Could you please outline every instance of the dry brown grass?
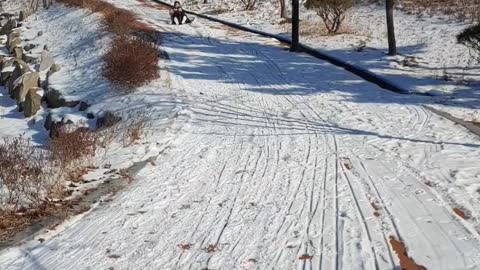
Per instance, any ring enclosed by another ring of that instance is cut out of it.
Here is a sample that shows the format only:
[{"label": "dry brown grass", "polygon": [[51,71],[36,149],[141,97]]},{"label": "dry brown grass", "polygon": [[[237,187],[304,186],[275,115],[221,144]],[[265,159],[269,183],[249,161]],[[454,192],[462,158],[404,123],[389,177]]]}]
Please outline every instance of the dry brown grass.
[{"label": "dry brown grass", "polygon": [[92,158],[95,154],[97,146],[97,137],[95,133],[87,129],[89,128],[79,128],[75,130],[70,130],[66,127],[59,127],[53,134],[52,138],[49,143],[49,149],[54,160],[58,160],[64,172],[68,175],[73,175],[78,171],[82,170],[89,165],[87,161]]},{"label": "dry brown grass", "polygon": [[122,35],[126,35],[131,33],[144,25],[138,22],[137,18],[132,12],[122,9],[118,8],[111,4],[103,1],[95,0],[58,0],[67,5],[76,7],[89,9],[92,13],[99,13],[103,15],[103,19],[104,23],[108,30],[116,34]]},{"label": "dry brown grass", "polygon": [[111,49],[103,56],[104,63],[103,70],[103,75],[112,82],[117,85],[128,91],[130,91],[155,79],[158,77],[158,58],[160,53],[158,48],[155,44],[136,38],[127,38],[123,37],[114,39],[111,45]]},{"label": "dry brown grass", "polygon": [[407,13],[421,15],[425,14],[434,15],[442,14],[451,16],[461,20],[479,20],[479,12],[480,0],[454,0],[456,1],[448,0],[399,0],[397,4]]},{"label": "dry brown grass", "polygon": [[[346,34],[353,34],[354,32],[350,27],[348,23],[344,22],[340,28],[336,33],[329,33],[323,22],[306,20],[302,20],[300,23],[299,30],[300,35],[306,37],[313,36],[311,37],[320,36],[328,36]],[[291,24],[282,24],[284,31],[289,32],[291,31]]]},{"label": "dry brown grass", "polygon": [[145,133],[145,129],[147,125],[147,116],[143,114],[139,115],[136,115],[125,123],[123,131],[123,143],[124,147],[127,147],[131,145],[142,138],[142,137]]},{"label": "dry brown grass", "polygon": [[[112,4],[97,0],[61,0],[59,1],[67,5],[88,9],[94,13],[99,13],[103,15],[103,22],[107,29],[118,36],[112,42],[110,48],[103,58],[104,62],[103,71],[103,76],[121,88],[120,89],[130,93],[134,89],[151,81],[158,77],[158,65],[157,61],[160,54],[158,49],[155,44],[159,42],[158,37],[155,35],[156,31],[147,25],[139,21],[137,17],[132,12],[122,9],[116,7]],[[136,33],[137,38],[128,37]]]}]

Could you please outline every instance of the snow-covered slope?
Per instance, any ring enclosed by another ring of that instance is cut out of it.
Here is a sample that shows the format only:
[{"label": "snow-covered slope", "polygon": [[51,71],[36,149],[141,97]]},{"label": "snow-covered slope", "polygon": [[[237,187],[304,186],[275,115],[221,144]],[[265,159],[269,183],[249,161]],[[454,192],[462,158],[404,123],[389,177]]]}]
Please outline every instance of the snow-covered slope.
[{"label": "snow-covered slope", "polygon": [[[300,54],[289,54],[275,41],[232,30],[217,24],[198,20],[193,25],[170,26],[167,11],[150,8],[135,0],[108,0],[119,6],[135,11],[145,21],[163,33],[163,48],[171,58],[168,66],[172,89],[183,95],[184,107],[176,116],[189,116],[179,120],[184,128],[176,133],[169,146],[140,172],[132,185],[107,204],[101,205],[83,218],[67,226],[61,231],[44,236],[45,242],[33,241],[0,253],[0,269],[288,269],[396,269],[400,263],[389,241],[390,237],[403,241],[411,258],[429,269],[480,269],[479,208],[480,169],[477,165],[480,148],[479,140],[464,129],[423,109],[426,98],[396,95],[383,90],[325,62]],[[461,219],[456,208],[462,209],[468,219]],[[152,87],[151,96],[161,95]]]}]

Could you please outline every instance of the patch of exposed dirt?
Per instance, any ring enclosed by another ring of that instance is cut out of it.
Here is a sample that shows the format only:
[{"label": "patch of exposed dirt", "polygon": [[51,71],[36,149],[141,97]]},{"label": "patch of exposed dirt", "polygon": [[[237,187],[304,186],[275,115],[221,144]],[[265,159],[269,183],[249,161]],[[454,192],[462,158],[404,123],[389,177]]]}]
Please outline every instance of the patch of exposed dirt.
[{"label": "patch of exposed dirt", "polygon": [[210,244],[211,245],[207,245],[209,246],[203,249],[208,253],[213,253],[217,251],[217,247],[214,245]]},{"label": "patch of exposed dirt", "polygon": [[465,220],[470,218],[468,216],[465,212],[458,208],[453,208],[453,211],[456,215]]},{"label": "patch of exposed dirt", "polygon": [[314,257],[308,254],[304,254],[298,258],[300,259],[298,260],[305,260],[303,261],[308,260],[310,260]]},{"label": "patch of exposed dirt", "polygon": [[192,244],[179,244],[178,247],[183,250],[186,251],[186,250],[190,250],[192,246]]},{"label": "patch of exposed dirt", "polygon": [[402,270],[427,270],[427,268],[423,266],[417,264],[413,259],[408,256],[406,248],[404,243],[399,241],[392,236],[389,237],[389,238],[392,249],[397,255],[400,262],[400,266]]},{"label": "patch of exposed dirt", "polygon": [[480,122],[469,121],[471,122],[468,122],[480,128]]},{"label": "patch of exposed dirt", "polygon": [[379,217],[380,215],[380,207],[379,207],[375,204],[376,203],[372,201],[371,204],[371,205],[374,210],[374,216]]}]

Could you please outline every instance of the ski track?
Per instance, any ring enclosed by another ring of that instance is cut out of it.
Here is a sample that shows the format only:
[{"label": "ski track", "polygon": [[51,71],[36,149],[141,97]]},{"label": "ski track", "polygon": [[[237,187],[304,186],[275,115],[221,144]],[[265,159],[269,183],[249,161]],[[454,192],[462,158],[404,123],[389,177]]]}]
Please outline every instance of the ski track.
[{"label": "ski track", "polygon": [[[117,5],[134,11],[145,21],[163,33],[162,47],[170,56],[169,67],[173,89],[181,90],[188,98],[192,115],[170,149],[158,157],[154,164],[141,171],[133,184],[108,203],[99,206],[83,218],[42,243],[31,242],[0,253],[0,269],[331,269],[398,269],[399,263],[389,244],[390,235],[404,242],[411,258],[429,269],[480,269],[480,237],[471,224],[456,217],[443,195],[425,185],[424,170],[437,170],[428,158],[453,148],[458,153],[473,151],[465,142],[475,145],[475,140],[460,128],[442,120],[421,107],[419,97],[401,97],[381,90],[336,67],[304,55],[285,52],[272,40],[241,33],[228,36],[213,23],[199,20],[191,26],[174,27],[165,23],[169,18],[166,12],[146,7],[133,0],[109,0]],[[447,127],[452,133],[441,134]],[[377,217],[373,205],[379,207]]]}]

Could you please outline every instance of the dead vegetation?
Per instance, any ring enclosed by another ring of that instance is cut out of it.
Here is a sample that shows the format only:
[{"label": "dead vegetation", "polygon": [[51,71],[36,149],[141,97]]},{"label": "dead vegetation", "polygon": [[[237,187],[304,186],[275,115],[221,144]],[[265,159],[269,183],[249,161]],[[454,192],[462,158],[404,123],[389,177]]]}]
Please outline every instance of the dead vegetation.
[{"label": "dead vegetation", "polygon": [[[446,15],[462,21],[477,21],[480,17],[480,0],[454,0],[456,1],[448,0],[396,0],[396,6],[408,14],[419,15],[417,16],[430,15],[428,16],[437,15]],[[363,0],[364,3],[375,3],[383,5],[386,3],[382,0]]]},{"label": "dead vegetation", "polygon": [[[329,33],[324,23],[317,21],[305,20],[300,21],[299,30],[300,35],[304,37],[326,36],[346,34],[351,34],[355,32],[350,28],[348,24],[343,23],[340,28],[336,33]],[[287,23],[282,24],[282,25],[285,32],[291,32],[291,25]]]},{"label": "dead vegetation", "polygon": [[453,1],[449,0],[398,0],[398,6],[403,10],[411,14],[421,15],[425,14],[432,15],[438,15],[442,14],[454,17],[460,20],[464,21],[468,20],[473,21],[478,20],[480,14],[480,10],[479,8],[480,4],[480,0],[457,0]]},{"label": "dead vegetation", "polygon": [[150,34],[149,37],[155,36],[156,40],[149,40],[138,37],[146,35],[135,35],[140,32],[144,34],[155,33],[155,31],[147,25],[139,21],[136,15],[129,11],[118,8],[111,4],[103,1],[93,0],[58,0],[67,5],[87,9],[94,13],[98,13],[102,15],[105,28],[115,35],[110,47],[104,56],[103,76],[127,92],[131,92],[136,88],[150,82],[158,77],[158,59],[160,54],[157,44],[159,41],[156,35]]},{"label": "dead vegetation", "polygon": [[346,13],[354,4],[353,0],[307,0],[305,3],[305,8],[315,10],[322,20],[329,34],[336,33],[339,31],[346,17]]},{"label": "dead vegetation", "polygon": [[471,56],[472,60],[478,63],[480,63],[480,24],[477,24],[467,28],[463,31],[457,36],[457,39],[459,43],[463,44],[471,49]]},{"label": "dead vegetation", "polygon": [[[147,115],[142,113],[130,114],[129,120],[117,122],[96,131],[92,131],[83,127],[63,126],[56,129],[46,147],[42,148],[33,144],[23,136],[12,138],[6,138],[0,144],[0,232],[0,239],[4,239],[42,218],[52,215],[58,215],[72,204],[76,199],[66,200],[72,193],[66,185],[67,181],[74,183],[82,182],[84,175],[94,169],[94,158],[99,147],[105,147],[114,142],[124,147],[128,147],[143,137],[147,126]],[[130,178],[127,170],[120,170],[119,175],[126,179]],[[77,187],[77,185],[70,184],[69,186]]]},{"label": "dead vegetation", "polygon": [[49,201],[49,198],[56,193],[60,187],[61,170],[57,165],[57,160],[53,158],[50,152],[33,145],[30,141],[21,135],[15,138],[4,138],[4,140],[0,145],[0,214],[8,213],[18,211],[24,208],[33,208],[37,209]]},{"label": "dead vegetation", "polygon": [[128,91],[131,91],[136,88],[157,78],[158,76],[158,63],[159,49],[155,44],[136,38],[130,37],[118,37],[112,41],[110,50],[103,57],[104,62],[103,75],[112,82]]}]

